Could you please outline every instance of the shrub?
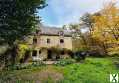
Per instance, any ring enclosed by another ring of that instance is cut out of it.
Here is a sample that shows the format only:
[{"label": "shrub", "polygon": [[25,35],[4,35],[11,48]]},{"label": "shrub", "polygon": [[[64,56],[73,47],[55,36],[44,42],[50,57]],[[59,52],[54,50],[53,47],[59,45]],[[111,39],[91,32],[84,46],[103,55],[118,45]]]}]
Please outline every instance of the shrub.
[{"label": "shrub", "polygon": [[[73,51],[65,48],[63,48],[62,50],[61,48],[60,55],[64,57],[60,57],[64,59],[69,58],[74,58],[74,54]],[[66,56],[63,56],[64,55]]]},{"label": "shrub", "polygon": [[68,65],[76,62],[75,61],[74,59],[61,59],[54,64],[58,66],[63,66]]},{"label": "shrub", "polygon": [[58,54],[60,53],[60,48],[52,47],[51,46],[50,50],[55,53]]},{"label": "shrub", "polygon": [[72,50],[76,52],[79,51],[85,51],[90,50],[90,48],[84,45],[84,46],[79,47],[81,48],[76,48]]},{"label": "shrub", "polygon": [[18,48],[19,47],[18,59],[17,57],[18,62],[20,62],[20,60],[26,58],[26,54],[28,56],[29,55],[28,52],[30,53],[31,51],[31,49],[29,49],[29,46],[25,44],[19,44]]},{"label": "shrub", "polygon": [[41,61],[36,61],[38,62],[34,62],[31,64],[20,64],[10,65],[5,68],[5,70],[18,70],[25,69],[29,69],[33,67],[40,67],[46,65]]},{"label": "shrub", "polygon": [[108,50],[108,54],[113,57],[119,57],[119,47],[115,47],[113,48],[109,48]]},{"label": "shrub", "polygon": [[76,60],[77,61],[85,60],[88,55],[88,52],[86,51],[77,51],[76,53],[75,51],[74,57]]},{"label": "shrub", "polygon": [[88,54],[90,55],[88,56],[95,57],[105,57],[107,55],[103,53],[103,50],[101,54],[101,51],[97,50],[90,50]]},{"label": "shrub", "polygon": [[61,50],[61,51],[63,55],[66,54],[68,54],[68,49],[64,48]]},{"label": "shrub", "polygon": [[14,65],[9,65],[4,69],[7,70],[17,70],[24,69],[21,64],[16,64]]},{"label": "shrub", "polygon": [[36,61],[32,63],[32,66],[35,67],[44,66],[45,64],[41,61]]}]

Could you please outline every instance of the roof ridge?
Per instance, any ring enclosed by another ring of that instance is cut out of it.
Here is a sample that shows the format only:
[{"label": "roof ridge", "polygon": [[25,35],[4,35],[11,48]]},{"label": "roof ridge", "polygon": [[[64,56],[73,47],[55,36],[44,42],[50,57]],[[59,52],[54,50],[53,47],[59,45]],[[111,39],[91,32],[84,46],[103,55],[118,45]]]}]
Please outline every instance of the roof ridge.
[{"label": "roof ridge", "polygon": [[44,26],[39,26],[39,28],[41,31],[42,36],[43,34],[46,35],[59,35],[59,32],[62,31],[64,32],[64,36],[71,36],[71,32],[70,32],[67,30],[62,29],[64,28],[52,27],[46,26],[48,27]]}]

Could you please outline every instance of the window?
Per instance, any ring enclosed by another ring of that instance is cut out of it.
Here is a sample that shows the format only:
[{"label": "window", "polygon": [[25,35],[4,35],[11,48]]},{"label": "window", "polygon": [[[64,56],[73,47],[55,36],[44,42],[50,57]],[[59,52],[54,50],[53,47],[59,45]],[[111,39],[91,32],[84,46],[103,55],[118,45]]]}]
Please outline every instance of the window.
[{"label": "window", "polygon": [[39,50],[39,54],[41,54],[41,50]]},{"label": "window", "polygon": [[47,43],[49,44],[50,43],[50,39],[47,39]]},{"label": "window", "polygon": [[59,33],[60,36],[63,36],[64,34],[63,30],[62,32],[61,30]]},{"label": "window", "polygon": [[60,39],[60,43],[64,43],[64,40],[62,39]]},{"label": "window", "polygon": [[35,50],[33,50],[32,55],[32,56],[36,57],[34,56],[37,56],[37,51]]},{"label": "window", "polygon": [[33,44],[37,44],[37,38],[33,38]]}]

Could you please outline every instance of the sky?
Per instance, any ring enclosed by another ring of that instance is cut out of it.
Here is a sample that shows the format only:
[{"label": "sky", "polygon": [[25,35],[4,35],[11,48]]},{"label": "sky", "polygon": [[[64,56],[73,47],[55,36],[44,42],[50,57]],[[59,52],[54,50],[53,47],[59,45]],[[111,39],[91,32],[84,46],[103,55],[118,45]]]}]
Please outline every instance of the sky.
[{"label": "sky", "polygon": [[[76,23],[79,22],[80,17],[84,14],[88,12],[89,13],[93,13],[98,11],[103,8],[105,3],[111,1],[109,0],[47,0],[47,2],[48,6],[41,10],[40,9],[38,15],[42,18],[42,22],[44,25],[53,26],[61,27],[61,26],[72,23]],[[115,1],[118,3],[115,5],[119,6],[119,0]]]}]

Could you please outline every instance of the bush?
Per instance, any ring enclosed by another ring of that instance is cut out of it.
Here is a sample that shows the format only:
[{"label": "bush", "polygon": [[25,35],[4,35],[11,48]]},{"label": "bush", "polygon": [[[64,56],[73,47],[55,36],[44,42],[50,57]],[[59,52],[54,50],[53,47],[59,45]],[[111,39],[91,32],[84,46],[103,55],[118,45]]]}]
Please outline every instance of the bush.
[{"label": "bush", "polygon": [[50,47],[52,48],[48,48],[53,52],[59,54],[60,52],[60,48],[54,47]]},{"label": "bush", "polygon": [[90,55],[88,56],[95,57],[105,57],[107,55],[103,53],[103,50],[102,53],[98,50],[90,50],[88,54]]},{"label": "bush", "polygon": [[21,64],[16,64],[14,65],[9,65],[4,69],[7,70],[19,70],[24,69]]},{"label": "bush", "polygon": [[[22,62],[25,62],[25,59],[30,58],[28,57],[31,51],[31,50],[28,45],[24,44],[19,44],[18,49],[19,47],[18,57],[17,59],[19,63],[21,59],[22,60],[23,58],[24,61]],[[27,56],[26,57],[26,55],[27,55]]]},{"label": "bush", "polygon": [[41,61],[36,61],[32,63],[32,66],[35,67],[44,66],[45,64]]},{"label": "bush", "polygon": [[70,54],[69,55],[73,52],[71,50],[64,48],[60,51],[63,51],[65,55],[66,54]]},{"label": "bush", "polygon": [[85,60],[88,55],[88,52],[86,51],[77,51],[76,53],[75,51],[74,57],[76,61],[78,61]]},{"label": "bush", "polygon": [[119,54],[117,53],[115,53],[108,56],[112,57],[119,57]]},{"label": "bush", "polygon": [[58,66],[63,66],[68,65],[76,62],[75,61],[74,59],[61,59],[54,64]]},{"label": "bush", "polygon": [[10,65],[5,68],[5,70],[18,70],[25,69],[29,69],[33,67],[40,67],[46,65],[41,61],[37,62],[33,62],[32,64],[20,64]]},{"label": "bush", "polygon": [[119,57],[119,46],[117,44],[117,46],[110,48],[107,49],[109,57],[110,56],[115,57]]}]

